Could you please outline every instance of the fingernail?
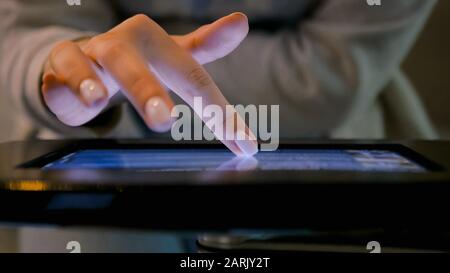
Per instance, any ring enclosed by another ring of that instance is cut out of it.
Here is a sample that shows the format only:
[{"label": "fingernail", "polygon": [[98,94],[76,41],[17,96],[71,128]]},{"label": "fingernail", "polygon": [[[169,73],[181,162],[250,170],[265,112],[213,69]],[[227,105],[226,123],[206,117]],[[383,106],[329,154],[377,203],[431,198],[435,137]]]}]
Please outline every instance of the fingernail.
[{"label": "fingernail", "polygon": [[237,146],[241,149],[245,156],[252,156],[258,153],[258,144],[256,140],[252,138],[246,133],[242,130],[238,130],[235,135],[235,142]]},{"label": "fingernail", "polygon": [[154,130],[160,132],[165,132],[169,130],[172,124],[172,121],[169,107],[167,105],[161,97],[152,97],[146,102],[145,107],[145,114],[147,118],[150,122],[150,127]]},{"label": "fingernail", "polygon": [[85,79],[80,85],[80,92],[83,99],[90,105],[96,104],[100,101],[105,98],[105,93],[102,88],[101,85],[94,80],[90,79]]}]

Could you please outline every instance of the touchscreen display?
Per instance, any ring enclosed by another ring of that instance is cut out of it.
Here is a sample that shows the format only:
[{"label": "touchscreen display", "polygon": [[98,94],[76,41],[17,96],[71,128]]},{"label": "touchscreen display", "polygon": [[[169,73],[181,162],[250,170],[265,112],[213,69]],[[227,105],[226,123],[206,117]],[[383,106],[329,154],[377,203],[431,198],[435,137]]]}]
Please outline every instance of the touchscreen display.
[{"label": "touchscreen display", "polygon": [[173,171],[210,171],[215,170],[219,171],[240,170],[311,170],[373,172],[422,172],[427,171],[422,166],[394,151],[382,150],[318,149],[281,149],[274,152],[261,152],[252,158],[242,158],[236,157],[230,152],[224,149],[182,149],[92,149],[76,151],[44,166],[45,170],[72,169],[142,169],[148,171],[162,172]]}]

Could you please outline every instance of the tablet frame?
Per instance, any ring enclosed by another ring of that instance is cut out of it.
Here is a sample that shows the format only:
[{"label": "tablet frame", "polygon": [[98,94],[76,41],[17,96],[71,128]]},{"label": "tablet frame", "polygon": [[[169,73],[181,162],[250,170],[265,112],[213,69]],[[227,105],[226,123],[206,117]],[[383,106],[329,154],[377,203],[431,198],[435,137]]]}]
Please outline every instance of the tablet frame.
[{"label": "tablet frame", "polygon": [[[41,170],[36,159],[52,160],[71,149],[126,147],[175,147],[185,145],[192,147],[218,147],[216,143],[168,143],[164,141],[132,140],[65,140],[4,143],[0,147],[0,221],[69,225],[78,225],[187,230],[198,229],[272,229],[325,228],[325,229],[378,227],[450,229],[443,216],[450,205],[450,172],[450,142],[413,141],[409,142],[351,141],[283,141],[280,147],[335,147],[353,149],[385,149],[397,151],[413,160],[420,159],[420,163],[429,168],[431,172],[419,173],[389,173],[318,171],[257,171],[239,172],[229,171],[157,173],[143,173],[138,170]],[[56,204],[54,200],[62,196],[76,205]],[[152,220],[142,218],[149,210],[152,211]],[[86,201],[95,205],[76,206]],[[358,210],[361,206],[366,210],[362,215]],[[294,216],[301,212],[301,219]]]}]

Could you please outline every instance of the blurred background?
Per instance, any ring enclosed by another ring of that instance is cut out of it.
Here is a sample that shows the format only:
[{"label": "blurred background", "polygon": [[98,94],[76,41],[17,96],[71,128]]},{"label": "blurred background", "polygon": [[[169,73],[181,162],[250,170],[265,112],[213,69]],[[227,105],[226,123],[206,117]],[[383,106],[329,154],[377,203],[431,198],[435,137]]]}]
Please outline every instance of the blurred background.
[{"label": "blurred background", "polygon": [[[442,139],[450,139],[450,50],[450,37],[448,34],[448,27],[450,24],[450,1],[440,0],[438,3],[422,34],[404,63],[403,68],[406,73],[419,93],[435,126],[438,130]],[[0,119],[0,128],[9,128],[14,127],[16,131],[20,131],[24,124],[19,124],[18,120],[14,118],[14,114]],[[5,130],[0,130],[0,142],[11,140],[13,133]],[[1,109],[11,109],[11,104],[9,101],[2,99],[0,105]]]},{"label": "blurred background", "polygon": [[[450,35],[448,35],[450,23],[450,1],[446,0],[440,0],[437,5],[423,32],[403,65],[404,70],[418,91],[435,126],[438,130],[442,139],[450,139]],[[2,240],[0,240],[0,252],[6,252],[15,251],[18,243],[16,237],[17,230],[12,229],[2,229]],[[19,131],[21,126],[14,118],[14,114],[0,119],[0,128],[11,128],[10,124],[14,124]],[[10,137],[11,133],[4,130],[0,130],[0,142],[11,140]],[[6,100],[0,100],[0,107],[10,109],[10,102]]]},{"label": "blurred background", "polygon": [[450,139],[450,49],[450,36],[448,35],[450,23],[450,1],[446,1],[440,0],[437,5],[423,32],[409,56],[402,67],[416,88],[423,100],[436,128],[439,130],[441,138]]}]

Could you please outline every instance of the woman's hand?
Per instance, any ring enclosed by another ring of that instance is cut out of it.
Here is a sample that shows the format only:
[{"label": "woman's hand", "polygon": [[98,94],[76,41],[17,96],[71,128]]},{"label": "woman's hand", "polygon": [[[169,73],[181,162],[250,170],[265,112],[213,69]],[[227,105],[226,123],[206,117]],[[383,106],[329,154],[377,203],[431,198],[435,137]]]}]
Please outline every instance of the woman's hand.
[{"label": "woman's hand", "polygon": [[[194,97],[202,97],[205,106],[212,104],[218,105],[225,111],[225,106],[229,104],[202,65],[228,55],[238,46],[248,33],[248,22],[246,16],[240,13],[234,13],[184,36],[170,36],[157,24],[145,15],[136,15],[107,32],[91,38],[82,39],[77,42],[64,41],[54,47],[45,66],[42,89],[43,98],[50,110],[64,123],[70,126],[79,126],[93,119],[107,107],[111,98],[120,90],[132,104],[148,126],[154,131],[161,132],[169,130],[172,124],[171,111],[174,105],[165,87],[171,89],[188,104],[192,106]],[[237,155],[254,155],[257,151],[257,141],[238,114],[232,117],[236,123],[235,136],[245,134],[246,140],[220,140]]]}]

